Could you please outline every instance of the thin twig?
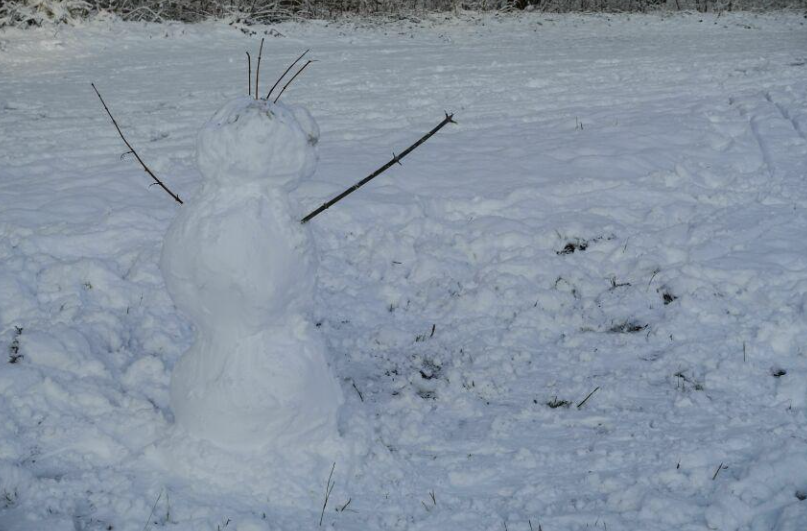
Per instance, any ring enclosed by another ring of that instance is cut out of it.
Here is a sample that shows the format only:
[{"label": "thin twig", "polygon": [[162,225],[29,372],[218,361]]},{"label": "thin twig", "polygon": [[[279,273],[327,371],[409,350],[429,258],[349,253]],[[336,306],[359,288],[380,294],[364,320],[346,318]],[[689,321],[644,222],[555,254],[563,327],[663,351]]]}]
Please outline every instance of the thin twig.
[{"label": "thin twig", "polygon": [[334,462],[327,481],[326,486],[324,501],[319,522],[319,525],[321,528],[324,516],[324,515],[329,499],[331,493],[335,484],[332,480],[333,475],[336,463]]},{"label": "thin twig", "polygon": [[145,525],[143,529],[143,531],[145,531],[150,527],[151,523],[151,519],[153,515],[157,505],[161,498],[162,494],[163,491],[161,490],[153,506]]},{"label": "thin twig", "polygon": [[293,67],[311,50],[307,49],[290,65],[276,81],[268,93],[265,99],[269,99],[272,93],[277,86]]},{"label": "thin twig", "polygon": [[250,52],[245,52],[247,57],[248,63],[248,93],[251,97],[252,94],[251,87],[251,57],[249,53]]},{"label": "thin twig", "polygon": [[344,191],[337,196],[322,205],[310,213],[301,220],[301,223],[306,223],[341,200],[348,196],[397,163],[415,149],[425,142],[442,128],[449,123],[456,123],[453,119],[453,114],[446,113],[445,117],[442,122],[405,150],[399,155],[394,155],[392,159],[386,164],[371,174]]},{"label": "thin twig", "polygon": [[723,466],[723,462],[721,462],[714,474],[712,478],[713,482],[715,480]]},{"label": "thin twig", "polygon": [[121,138],[143,168],[146,173],[151,176],[154,181],[158,185],[176,201],[180,204],[184,204],[178,195],[172,192],[148,167],[125,137],[98,90],[92,82],[91,85],[99,98],[117,131]]},{"label": "thin twig", "polygon": [[313,62],[312,60],[308,60],[292,77],[283,87],[277,97],[275,98],[274,103],[278,103],[277,102],[290,84],[298,77],[307,66]]},{"label": "thin twig", "polygon": [[256,101],[259,97],[259,75],[261,63],[262,54],[262,50],[264,43],[264,38],[262,38],[260,46],[256,69],[256,73],[255,86],[256,87],[255,94]]},{"label": "thin twig", "polygon": [[597,386],[594,390],[589,393],[576,407],[579,409],[584,405],[595,392],[599,390],[600,386]]}]

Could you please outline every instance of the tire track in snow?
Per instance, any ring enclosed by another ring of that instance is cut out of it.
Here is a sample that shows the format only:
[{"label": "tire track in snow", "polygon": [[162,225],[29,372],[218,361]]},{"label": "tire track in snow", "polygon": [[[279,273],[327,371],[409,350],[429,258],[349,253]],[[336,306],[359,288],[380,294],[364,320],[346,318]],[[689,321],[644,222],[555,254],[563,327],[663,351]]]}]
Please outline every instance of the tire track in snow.
[{"label": "tire track in snow", "polygon": [[803,201],[807,192],[804,188],[803,177],[805,170],[805,156],[807,156],[807,139],[799,124],[787,106],[777,101],[771,91],[764,91],[737,97],[731,97],[729,101],[731,105],[736,107],[740,116],[746,119],[751,138],[761,156],[770,185],[770,190],[775,196],[788,202]]},{"label": "tire track in snow", "polygon": [[[770,151],[759,129],[758,119],[756,115],[751,113],[746,109],[740,105],[739,111],[740,115],[747,119],[749,124],[749,129],[756,146],[760,153],[769,178],[773,180],[774,172],[774,166],[773,161],[770,155]],[[738,102],[733,97],[729,99],[730,105],[734,105]]]},{"label": "tire track in snow", "polygon": [[789,122],[795,131],[803,140],[807,141],[807,136],[795,118],[791,115],[789,110],[782,104],[774,100],[769,91],[765,91],[765,97],[767,101],[775,106],[783,118]]}]

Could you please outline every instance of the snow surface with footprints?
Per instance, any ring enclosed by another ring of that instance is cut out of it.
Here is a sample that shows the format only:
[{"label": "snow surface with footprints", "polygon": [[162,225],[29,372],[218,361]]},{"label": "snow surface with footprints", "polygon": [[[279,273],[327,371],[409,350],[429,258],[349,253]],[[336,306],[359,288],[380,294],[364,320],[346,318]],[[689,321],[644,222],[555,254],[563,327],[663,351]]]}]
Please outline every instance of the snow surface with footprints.
[{"label": "snow surface with footprints", "polygon": [[[804,530],[807,519],[807,19],[796,13],[763,15],[436,17],[419,21],[281,24],[267,37],[262,68],[265,85],[306,47],[317,60],[282,98],[308,108],[321,127],[319,170],[293,193],[302,215],[387,161],[452,111],[459,125],[447,127],[395,168],[310,223],[320,256],[316,326],[346,400],[338,419],[341,437],[354,445],[355,463],[337,463],[321,528],[353,530],[637,530]],[[121,143],[89,84],[94,81],[140,156],[187,202],[203,181],[193,162],[196,132],[221,104],[246,92],[245,50],[255,50],[262,34],[248,35],[222,23],[147,25],[98,20],[81,26],[0,32],[0,340],[6,357],[0,365],[0,525],[2,531],[123,530],[318,530],[327,477],[284,477],[270,460],[232,465],[176,432],[169,404],[170,370],[195,338],[190,320],[172,305],[158,267],[163,235],[181,207],[149,181]],[[169,446],[176,460],[159,458]]]}]

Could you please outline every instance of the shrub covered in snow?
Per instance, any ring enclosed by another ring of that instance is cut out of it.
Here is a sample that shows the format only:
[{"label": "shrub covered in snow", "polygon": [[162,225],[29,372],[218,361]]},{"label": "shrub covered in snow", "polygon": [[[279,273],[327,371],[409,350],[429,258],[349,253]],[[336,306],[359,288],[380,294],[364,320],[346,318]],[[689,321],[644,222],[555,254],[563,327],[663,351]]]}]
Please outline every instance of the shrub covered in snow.
[{"label": "shrub covered in snow", "polygon": [[92,11],[94,6],[83,0],[21,0],[5,2],[0,6],[0,26],[39,26],[47,24],[70,23],[87,17]]},{"label": "shrub covered in snow", "polygon": [[459,12],[463,10],[484,11],[539,11],[552,13],[575,12],[630,12],[677,11],[722,12],[740,10],[763,10],[789,8],[807,8],[807,0],[414,0],[410,1],[394,0],[6,0],[0,8],[0,26],[37,26],[45,24],[71,22],[99,12],[111,12],[124,19],[159,22],[169,20],[195,22],[207,19],[221,19],[245,24],[269,23],[292,19],[311,18],[329,19],[349,15],[408,16],[439,12]]}]

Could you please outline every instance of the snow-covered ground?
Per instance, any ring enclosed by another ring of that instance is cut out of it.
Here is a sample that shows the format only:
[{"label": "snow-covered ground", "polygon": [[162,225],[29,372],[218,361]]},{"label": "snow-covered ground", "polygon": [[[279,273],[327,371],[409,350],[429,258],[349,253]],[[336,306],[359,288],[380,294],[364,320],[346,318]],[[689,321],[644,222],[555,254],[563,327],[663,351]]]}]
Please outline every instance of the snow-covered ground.
[{"label": "snow-covered ground", "polygon": [[[755,15],[466,17],[454,21],[283,24],[267,38],[262,69],[265,88],[306,47],[317,60],[283,96],[310,109],[322,128],[319,172],[294,194],[304,213],[390,159],[442,119],[444,110],[455,112],[459,125],[446,128],[389,172],[312,222],[321,260],[316,319],[345,398],[340,430],[355,452],[355,463],[336,463],[322,528],[353,530],[807,530],[807,117],[807,20],[796,14]],[[328,472],[303,478],[259,461],[234,464],[204,452],[176,433],[167,399],[171,368],[194,339],[190,321],[172,305],[158,267],[162,236],[181,207],[155,186],[126,151],[89,84],[94,81],[141,157],[188,203],[201,180],[194,161],[196,131],[224,101],[246,92],[245,49],[255,55],[259,39],[224,25],[141,25],[98,21],[79,27],[0,32],[0,526],[3,531],[179,530],[318,530]]]}]

